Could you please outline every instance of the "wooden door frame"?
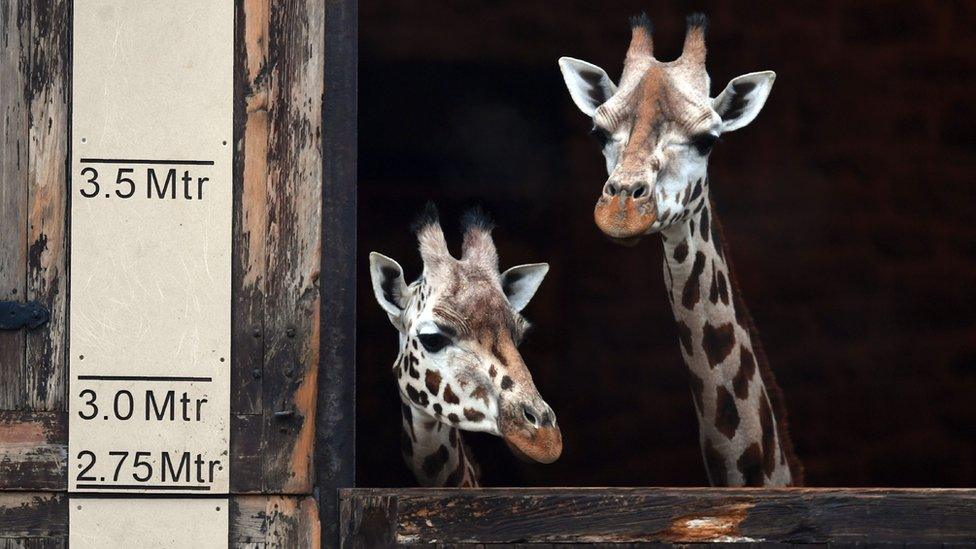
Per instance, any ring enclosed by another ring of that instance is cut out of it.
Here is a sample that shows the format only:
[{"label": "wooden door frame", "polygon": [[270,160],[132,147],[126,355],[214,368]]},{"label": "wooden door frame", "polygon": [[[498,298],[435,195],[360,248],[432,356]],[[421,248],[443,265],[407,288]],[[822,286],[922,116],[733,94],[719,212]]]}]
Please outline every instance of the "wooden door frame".
[{"label": "wooden door frame", "polygon": [[355,486],[355,419],[357,240],[357,115],[358,93],[358,0],[325,0],[325,85],[323,101],[323,155],[321,303],[320,360],[315,445],[316,485],[324,547],[339,546],[339,490]]}]

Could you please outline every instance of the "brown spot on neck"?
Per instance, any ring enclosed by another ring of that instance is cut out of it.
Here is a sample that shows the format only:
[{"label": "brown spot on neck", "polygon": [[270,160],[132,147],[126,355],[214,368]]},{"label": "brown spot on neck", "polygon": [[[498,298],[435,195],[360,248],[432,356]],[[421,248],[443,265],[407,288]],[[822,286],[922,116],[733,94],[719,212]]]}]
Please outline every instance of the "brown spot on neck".
[{"label": "brown spot on neck", "polygon": [[761,378],[766,388],[776,419],[776,427],[780,448],[787,461],[792,479],[791,486],[802,486],[804,482],[804,472],[802,464],[796,455],[789,433],[787,412],[782,392],[770,367],[753,320],[738,290],[739,288],[731,258],[726,251],[726,241],[719,218],[712,205],[712,231],[713,239],[720,256],[725,259],[728,272],[729,289],[738,322],[748,333]]},{"label": "brown spot on neck", "polygon": [[765,484],[762,466],[763,456],[763,452],[760,448],[759,444],[754,442],[745,449],[737,461],[737,467],[743,478],[744,485],[751,487],[760,487]]},{"label": "brown spot on neck", "polygon": [[710,367],[713,368],[720,364],[731,352],[736,342],[735,338],[733,325],[729,322],[716,327],[706,321],[703,327],[702,346],[707,358]]},{"label": "brown spot on neck", "polygon": [[731,440],[735,434],[740,422],[740,418],[734,397],[723,385],[716,388],[716,409],[715,426],[717,430]]}]

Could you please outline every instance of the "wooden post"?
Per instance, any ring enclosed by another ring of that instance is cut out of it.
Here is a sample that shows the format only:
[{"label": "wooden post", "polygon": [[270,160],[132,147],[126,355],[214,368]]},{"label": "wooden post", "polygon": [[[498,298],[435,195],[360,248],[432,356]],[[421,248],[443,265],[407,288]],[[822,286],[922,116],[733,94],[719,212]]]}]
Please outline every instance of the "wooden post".
[{"label": "wooden post", "polygon": [[357,104],[358,84],[358,0],[327,0],[326,5],[325,51],[324,140],[323,230],[322,277],[321,283],[323,299],[321,365],[316,436],[317,484],[324,541],[327,546],[339,547],[339,518],[338,489],[355,486],[355,422],[356,326],[355,317],[357,280],[356,229]]}]

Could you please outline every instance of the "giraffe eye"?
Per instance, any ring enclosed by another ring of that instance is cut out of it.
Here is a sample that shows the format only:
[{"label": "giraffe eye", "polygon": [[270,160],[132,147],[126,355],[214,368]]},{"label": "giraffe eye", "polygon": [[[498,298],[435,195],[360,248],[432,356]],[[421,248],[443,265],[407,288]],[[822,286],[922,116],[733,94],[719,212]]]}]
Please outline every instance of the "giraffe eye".
[{"label": "giraffe eye", "polygon": [[597,141],[601,147],[605,147],[608,142],[610,138],[608,133],[604,130],[594,125],[590,131],[590,135],[594,137]]},{"label": "giraffe eye", "polygon": [[425,334],[419,334],[418,338],[425,349],[431,353],[436,353],[445,347],[450,343],[450,339],[439,333],[429,333]]},{"label": "giraffe eye", "polygon": [[712,149],[719,139],[717,135],[709,133],[702,133],[691,137],[688,144],[695,148],[699,154],[703,156],[708,154]]}]

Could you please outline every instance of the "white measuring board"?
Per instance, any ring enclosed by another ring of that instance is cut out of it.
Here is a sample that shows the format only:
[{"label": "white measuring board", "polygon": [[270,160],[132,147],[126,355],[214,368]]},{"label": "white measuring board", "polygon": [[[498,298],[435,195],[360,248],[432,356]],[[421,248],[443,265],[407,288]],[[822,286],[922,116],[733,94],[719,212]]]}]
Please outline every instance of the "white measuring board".
[{"label": "white measuring board", "polygon": [[204,548],[227,547],[229,542],[229,516],[227,499],[117,499],[71,498],[69,509],[69,545],[72,549],[187,548]]},{"label": "white measuring board", "polygon": [[233,0],[75,0],[73,10],[73,69],[70,203],[70,297],[69,492],[90,492],[227,494],[229,487],[229,426],[231,327],[232,144],[234,11]]}]

